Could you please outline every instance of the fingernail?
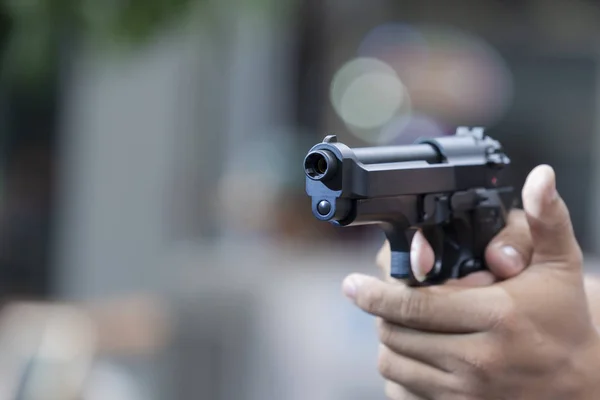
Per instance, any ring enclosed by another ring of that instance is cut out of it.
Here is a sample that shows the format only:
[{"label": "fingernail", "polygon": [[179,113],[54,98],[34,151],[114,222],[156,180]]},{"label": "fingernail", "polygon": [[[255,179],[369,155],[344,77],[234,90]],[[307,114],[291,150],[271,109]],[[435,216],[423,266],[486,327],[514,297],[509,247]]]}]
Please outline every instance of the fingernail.
[{"label": "fingernail", "polygon": [[522,258],[520,254],[514,247],[510,246],[502,246],[501,250],[505,258],[510,266],[516,270],[520,270],[524,267]]},{"label": "fingernail", "polygon": [[356,296],[357,291],[359,287],[362,283],[361,279],[355,276],[351,276],[347,278],[346,278],[343,283],[343,293],[348,297],[352,299],[354,299]]},{"label": "fingernail", "polygon": [[420,257],[423,241],[424,239],[419,231],[413,238],[411,245],[411,252],[410,256],[411,266],[412,272],[414,277],[417,281],[422,282],[426,279],[425,275],[421,269],[419,268],[421,264],[420,261]]},{"label": "fingernail", "polygon": [[523,199],[524,207],[528,214],[535,218],[543,218],[546,207],[551,205],[559,196],[556,188],[555,175],[554,171],[549,165],[540,165],[533,170],[528,176],[523,189]]},{"label": "fingernail", "polygon": [[426,277],[418,268],[413,268],[413,273],[414,277],[418,282],[422,282],[425,281]]}]

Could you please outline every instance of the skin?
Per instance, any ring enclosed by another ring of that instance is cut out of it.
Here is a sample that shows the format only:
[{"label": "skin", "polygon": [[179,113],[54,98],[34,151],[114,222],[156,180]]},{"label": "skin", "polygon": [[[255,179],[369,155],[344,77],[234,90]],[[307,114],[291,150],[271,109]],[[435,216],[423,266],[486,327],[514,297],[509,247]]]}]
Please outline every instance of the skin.
[{"label": "skin", "polygon": [[[380,342],[379,371],[386,380],[385,391],[389,399],[416,399],[471,400],[480,399],[509,400],[600,399],[600,336],[596,327],[600,310],[600,295],[592,293],[600,286],[597,280],[585,278],[582,271],[582,252],[575,238],[567,207],[556,190],[554,170],[544,165],[533,170],[526,181],[522,194],[524,209],[511,212],[506,228],[487,246],[486,257],[490,270],[436,287],[412,288],[398,281],[354,274],[346,278],[343,285],[344,292],[358,308],[377,317]],[[416,235],[410,252],[415,275],[424,275],[433,264],[433,251],[422,235]],[[378,255],[378,263],[385,272],[389,270],[389,248],[386,243]]]}]

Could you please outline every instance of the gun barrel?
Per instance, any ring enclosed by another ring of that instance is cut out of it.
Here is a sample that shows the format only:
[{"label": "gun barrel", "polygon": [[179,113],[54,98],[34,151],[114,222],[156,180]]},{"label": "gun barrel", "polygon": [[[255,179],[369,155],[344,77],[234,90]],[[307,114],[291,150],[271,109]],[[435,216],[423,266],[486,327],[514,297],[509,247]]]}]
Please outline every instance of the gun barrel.
[{"label": "gun barrel", "polygon": [[433,146],[426,144],[412,144],[414,145],[371,147],[356,148],[352,150],[360,163],[367,164],[378,164],[399,162],[420,161],[425,161],[429,163],[438,163],[442,161],[438,153]]},{"label": "gun barrel", "polygon": [[[430,163],[438,163],[442,161],[440,155],[433,146],[426,144],[413,144],[415,145],[380,147],[366,147],[353,149],[353,152],[359,162],[363,164],[378,164],[417,161],[424,161]],[[315,150],[308,154],[304,162],[305,172],[308,177],[313,180],[327,180],[335,174],[338,162],[335,157],[330,151],[324,150]]]}]

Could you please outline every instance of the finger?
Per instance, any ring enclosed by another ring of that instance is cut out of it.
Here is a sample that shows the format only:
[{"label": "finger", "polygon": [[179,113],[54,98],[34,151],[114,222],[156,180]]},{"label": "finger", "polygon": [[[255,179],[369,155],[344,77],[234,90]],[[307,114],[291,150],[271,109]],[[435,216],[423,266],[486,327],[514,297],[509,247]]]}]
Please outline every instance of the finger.
[{"label": "finger", "polygon": [[[445,372],[451,372],[461,365],[460,361],[464,358],[461,354],[476,345],[475,341],[478,336],[453,335],[425,332],[404,327],[391,323],[380,318],[377,318],[377,329],[380,342],[395,353],[423,363]],[[465,337],[468,337],[468,342],[465,341]]]},{"label": "finger", "polygon": [[446,282],[446,286],[457,287],[483,287],[491,285],[497,281],[497,279],[491,272],[487,271],[479,271],[470,274],[462,278],[450,280]]},{"label": "finger", "polygon": [[531,235],[533,246],[532,264],[551,263],[555,266],[561,268],[574,265],[572,261],[581,259],[581,251],[574,234],[569,212],[566,205],[556,190],[555,174],[552,168],[546,165],[542,165],[535,168],[527,178],[523,190],[523,203]]},{"label": "finger", "polygon": [[380,348],[379,363],[379,372],[385,378],[400,385],[413,394],[426,398],[438,398],[442,394],[446,394],[449,392],[454,392],[457,385],[454,376],[409,358],[399,355],[382,345]]},{"label": "finger", "polygon": [[376,264],[386,279],[394,279],[390,277],[391,257],[391,250],[390,246],[389,241],[386,240],[380,249],[376,257]]},{"label": "finger", "polygon": [[418,281],[422,282],[426,279],[426,275],[432,270],[435,262],[435,255],[433,249],[424,236],[421,231],[417,231],[413,237],[411,245],[411,251],[410,255],[411,267],[414,276]]},{"label": "finger", "polygon": [[488,306],[496,300],[490,297],[497,291],[485,291],[474,288],[460,289],[447,286],[435,286],[423,288],[412,288],[402,284],[391,284],[372,277],[355,274],[346,278],[343,285],[343,291],[360,308],[370,314],[380,317],[393,323],[417,329],[428,330],[439,332],[464,333],[476,332],[490,328],[494,323],[493,307]]},{"label": "finger", "polygon": [[425,400],[425,398],[417,396],[406,389],[402,386],[394,382],[387,380],[385,383],[385,394],[387,399],[394,400]]},{"label": "finger", "polygon": [[530,263],[533,251],[533,245],[529,226],[525,212],[521,210],[514,210],[509,213],[507,220],[506,227],[491,241],[486,250],[485,256],[488,267],[493,274],[499,278],[504,279],[510,278],[519,274]]}]

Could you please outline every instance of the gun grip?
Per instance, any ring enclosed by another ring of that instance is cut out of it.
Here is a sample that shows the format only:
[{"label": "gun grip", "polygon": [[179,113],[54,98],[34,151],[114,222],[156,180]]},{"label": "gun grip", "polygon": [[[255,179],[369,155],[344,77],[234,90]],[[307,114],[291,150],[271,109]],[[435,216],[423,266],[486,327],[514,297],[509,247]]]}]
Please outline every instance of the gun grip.
[{"label": "gun grip", "polygon": [[401,280],[405,280],[413,278],[411,267],[410,252],[398,251],[392,250],[391,255],[391,262],[390,273],[391,277]]}]

